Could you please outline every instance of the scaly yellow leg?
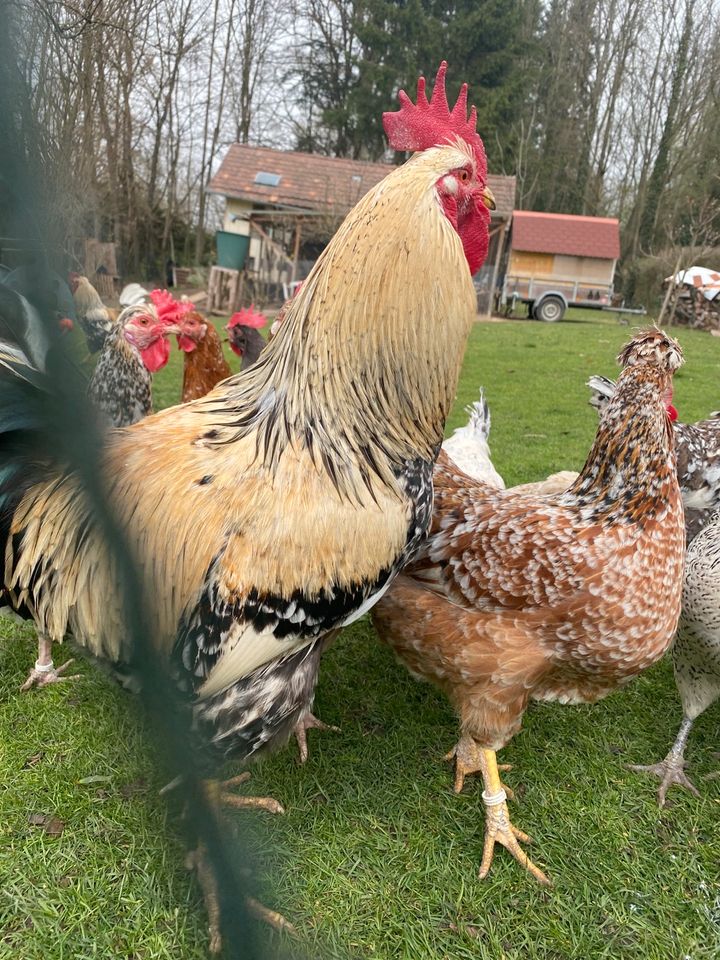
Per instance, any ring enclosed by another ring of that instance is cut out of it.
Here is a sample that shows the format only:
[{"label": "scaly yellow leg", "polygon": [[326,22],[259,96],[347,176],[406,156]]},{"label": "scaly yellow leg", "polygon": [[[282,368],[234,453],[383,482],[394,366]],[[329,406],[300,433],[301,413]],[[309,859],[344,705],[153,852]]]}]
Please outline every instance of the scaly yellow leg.
[{"label": "scaly yellow leg", "polygon": [[[462,736],[454,748],[445,755],[444,760],[448,762],[455,759],[455,770],[454,793],[461,793],[466,776],[483,771],[482,751],[473,737],[467,734]],[[507,784],[501,783],[501,787],[506,793],[510,800],[514,800],[514,792]],[[512,770],[512,764],[502,764],[497,767],[503,772]]]},{"label": "scaly yellow leg", "polygon": [[528,843],[532,842],[530,837],[511,824],[506,801],[507,796],[501,781],[495,751],[481,748],[480,753],[481,770],[485,788],[482,795],[486,810],[485,840],[479,875],[481,879],[486,878],[491,866],[496,842],[502,844],[519,863],[541,884],[551,886],[551,881],[529,858],[521,848],[518,841]]}]

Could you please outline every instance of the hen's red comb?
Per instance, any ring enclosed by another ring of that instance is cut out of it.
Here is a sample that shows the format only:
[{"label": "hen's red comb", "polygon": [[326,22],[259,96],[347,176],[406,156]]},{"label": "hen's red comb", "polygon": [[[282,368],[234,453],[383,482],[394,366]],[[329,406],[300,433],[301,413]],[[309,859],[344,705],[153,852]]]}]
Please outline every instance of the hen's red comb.
[{"label": "hen's red comb", "polygon": [[413,102],[403,89],[399,91],[398,97],[401,107],[399,111],[383,113],[383,125],[391,147],[396,150],[420,151],[449,142],[453,136],[461,137],[473,150],[478,166],[478,173],[483,177],[487,171],[487,163],[483,143],[476,130],[477,116],[476,107],[472,106],[468,117],[467,110],[467,83],[463,84],[454,107],[449,109],[445,87],[445,77],[448,63],[444,60],[438,69],[430,102],[426,95],[426,82],[424,77],[419,78],[417,88],[417,104]]},{"label": "hen's red comb", "polygon": [[260,312],[256,312],[252,303],[249,308],[245,308],[232,315],[227,325],[227,329],[240,325],[258,328],[264,327],[267,323],[267,319],[265,315]]}]

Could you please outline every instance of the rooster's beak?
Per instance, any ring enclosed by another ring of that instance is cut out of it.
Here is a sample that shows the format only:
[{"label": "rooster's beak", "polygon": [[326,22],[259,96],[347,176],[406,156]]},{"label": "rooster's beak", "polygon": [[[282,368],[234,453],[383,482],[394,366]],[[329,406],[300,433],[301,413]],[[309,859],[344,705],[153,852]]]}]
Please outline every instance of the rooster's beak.
[{"label": "rooster's beak", "polygon": [[481,195],[483,203],[490,210],[496,210],[496,204],[494,196],[491,190],[488,186],[485,186],[483,190]]}]

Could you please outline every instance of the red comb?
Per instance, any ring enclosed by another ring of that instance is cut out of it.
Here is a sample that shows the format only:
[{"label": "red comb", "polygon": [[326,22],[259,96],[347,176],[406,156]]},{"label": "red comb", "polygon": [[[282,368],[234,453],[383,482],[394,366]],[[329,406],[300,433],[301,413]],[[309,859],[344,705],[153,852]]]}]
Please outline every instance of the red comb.
[{"label": "red comb", "polygon": [[160,321],[166,324],[171,324],[175,323],[194,308],[192,302],[188,301],[176,301],[166,289],[154,289],[149,294],[150,298],[156,309]]},{"label": "red comb", "polygon": [[467,83],[463,84],[454,107],[450,110],[446,96],[445,81],[447,62],[443,61],[438,69],[430,102],[426,95],[426,82],[424,77],[419,78],[417,88],[417,104],[413,102],[403,89],[399,91],[398,97],[401,107],[400,111],[383,113],[383,124],[391,147],[396,150],[420,151],[449,142],[453,136],[461,137],[472,149],[479,167],[479,175],[484,176],[488,169],[483,143],[476,130],[477,116],[476,107],[472,106],[468,117],[467,110]]},{"label": "red comb", "polygon": [[257,328],[263,328],[267,323],[267,319],[265,315],[260,312],[256,312],[253,303],[249,308],[245,308],[232,315],[227,325],[227,329],[240,325]]}]

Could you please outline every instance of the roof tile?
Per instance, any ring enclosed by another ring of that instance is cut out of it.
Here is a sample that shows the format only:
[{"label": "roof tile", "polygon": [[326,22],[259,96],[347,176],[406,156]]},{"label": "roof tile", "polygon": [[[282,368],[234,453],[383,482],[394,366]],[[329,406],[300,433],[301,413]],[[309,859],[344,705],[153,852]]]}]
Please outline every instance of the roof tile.
[{"label": "roof tile", "polygon": [[[291,151],[281,151],[269,148],[236,143],[231,145],[217,172],[210,182],[209,191],[229,197],[288,208],[345,213],[371,188],[393,169],[391,165]],[[515,178],[489,175],[488,183],[495,196],[497,207],[494,218],[508,219],[512,211],[515,197]],[[282,178],[276,187],[254,183],[257,172],[274,173]]]},{"label": "roof tile", "polygon": [[611,259],[618,259],[620,254],[619,220],[615,219],[522,211],[514,211],[512,225],[512,249],[519,251]]}]

